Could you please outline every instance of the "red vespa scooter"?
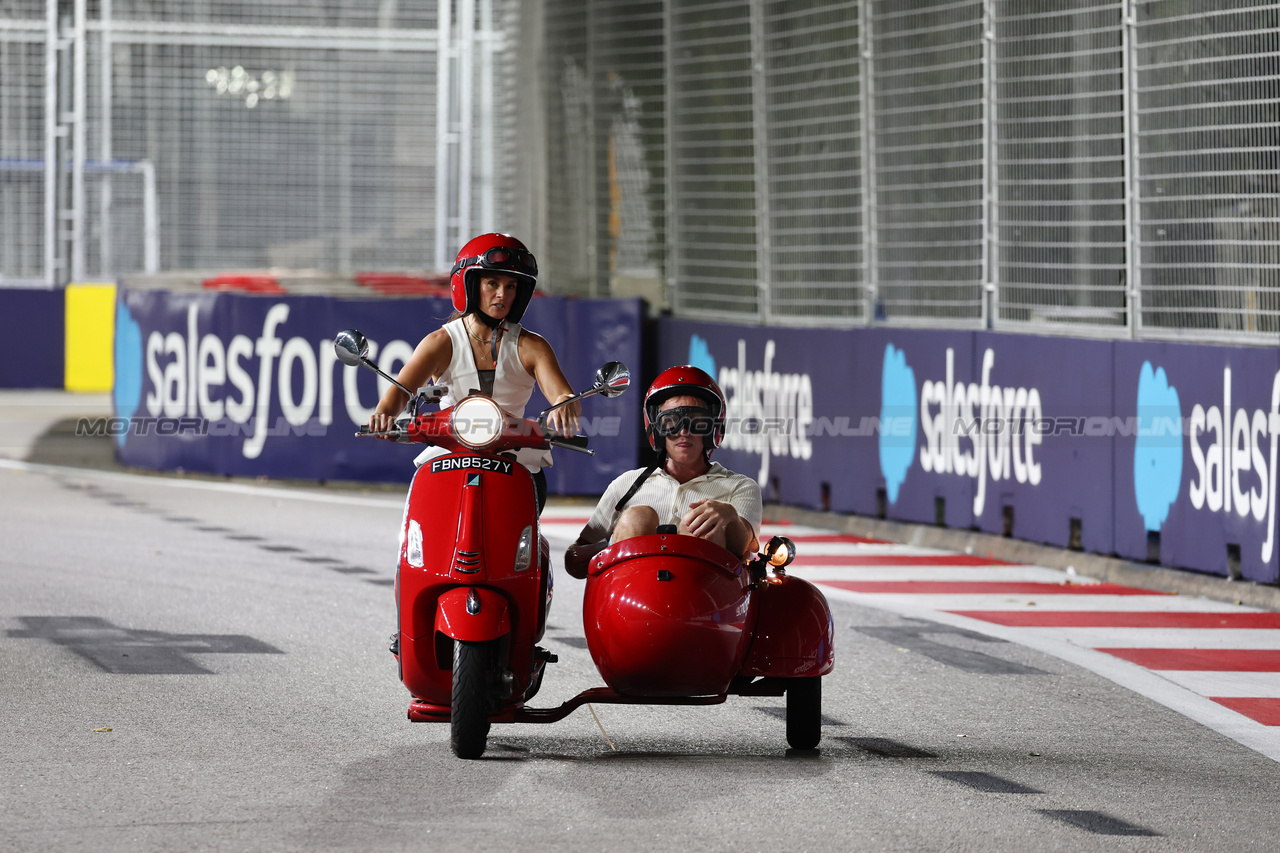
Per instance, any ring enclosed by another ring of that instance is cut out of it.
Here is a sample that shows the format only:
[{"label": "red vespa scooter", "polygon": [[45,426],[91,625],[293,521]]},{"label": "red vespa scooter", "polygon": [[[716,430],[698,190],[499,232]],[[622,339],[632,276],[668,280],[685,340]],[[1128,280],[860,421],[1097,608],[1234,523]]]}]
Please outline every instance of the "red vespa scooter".
[{"label": "red vespa scooter", "polygon": [[[436,386],[424,394],[399,386],[410,395],[410,416],[388,432],[371,432],[363,426],[358,435],[437,445],[449,452],[424,464],[416,471],[408,494],[402,527],[396,589],[398,606],[397,656],[401,680],[414,697],[408,714],[412,720],[450,722],[452,748],[459,757],[476,758],[484,752],[491,721],[509,721],[539,689],[546,665],[557,658],[536,645],[543,635],[552,595],[552,571],[548,544],[539,531],[535,486],[531,474],[507,451],[558,446],[585,451],[586,437],[559,437],[544,431],[545,417],[552,409],[595,394],[615,397],[629,386],[629,371],[618,361],[602,366],[590,388],[542,413],[537,421],[506,416],[492,399],[479,395],[467,396],[450,408],[424,415],[422,406],[439,401],[446,389]],[[336,336],[335,351],[344,364],[366,366],[398,385],[368,358],[368,343],[360,333],[350,329]]]}]

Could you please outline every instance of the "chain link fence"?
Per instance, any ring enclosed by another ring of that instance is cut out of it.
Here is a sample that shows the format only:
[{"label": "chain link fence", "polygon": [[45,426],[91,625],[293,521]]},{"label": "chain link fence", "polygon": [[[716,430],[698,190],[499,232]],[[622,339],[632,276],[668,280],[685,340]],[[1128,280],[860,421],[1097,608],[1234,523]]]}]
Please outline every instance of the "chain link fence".
[{"label": "chain link fence", "polygon": [[46,232],[43,213],[46,182],[42,164],[46,153],[45,88],[48,30],[45,5],[39,0],[0,0],[0,224],[0,282],[25,283],[44,280]]},{"label": "chain link fence", "polygon": [[874,77],[873,115],[876,176],[874,258],[877,281],[876,313],[882,320],[949,325],[978,325],[983,319],[985,197],[984,144],[983,4],[981,0],[941,3],[926,0],[872,2],[870,70]]},{"label": "chain link fence", "polygon": [[1165,336],[1186,333],[1232,340],[1261,335],[1274,342],[1280,323],[1280,4],[1233,0],[1206,5],[1188,0],[1154,0],[1136,5],[1133,86],[1137,127],[1136,154],[1137,202],[1133,235],[1141,271],[1141,321],[1144,332]]},{"label": "chain link fence", "polygon": [[[440,255],[451,261],[465,235],[488,229],[518,229],[535,219],[527,201],[534,193],[520,168],[519,121],[528,114],[513,83],[529,60],[507,42],[526,25],[516,0],[412,0],[380,5],[334,0],[247,3],[194,0],[0,0],[0,275],[6,283],[102,279],[139,272],[257,268],[314,269],[343,274],[364,270],[433,270]],[[448,5],[448,27],[442,34],[437,15]],[[437,193],[439,163],[450,182]]]},{"label": "chain link fence", "polygon": [[[549,174],[547,220],[564,228],[554,262],[578,293],[608,293],[631,282],[618,259],[643,255],[662,282],[648,294],[678,314],[750,322],[771,318],[798,325],[906,324],[1122,337],[1182,337],[1274,344],[1280,328],[1280,179],[1280,5],[1252,0],[1221,0],[1208,9],[1193,0],[690,0],[626,5],[545,0],[548,29],[546,79]],[[638,120],[632,164],[644,164],[622,180],[611,138],[629,110]]]},{"label": "chain link fence", "polygon": [[768,225],[764,238],[768,260],[766,288],[770,316],[786,321],[847,324],[865,321],[868,302],[864,217],[867,198],[864,188],[866,162],[860,142],[865,122],[860,63],[863,33],[857,1],[788,0],[763,4],[766,113],[762,131],[767,137]]},{"label": "chain link fence", "polygon": [[0,0],[0,275],[5,283],[110,277],[139,270],[282,268],[421,270],[447,266],[464,235],[493,228],[519,233],[538,252],[547,291],[594,296],[640,295],[681,315],[801,325],[893,324],[1275,343],[1280,330],[1280,3],[1246,0],[974,0],[419,0],[375,5],[337,1],[249,4],[187,0]]},{"label": "chain link fence", "polygon": [[1122,334],[1127,328],[1126,183],[1122,10],[1120,4],[1069,0],[1009,0],[995,4],[993,125],[994,133],[993,277],[996,285],[995,326],[1033,331],[1048,326],[1067,326],[1077,333]]}]

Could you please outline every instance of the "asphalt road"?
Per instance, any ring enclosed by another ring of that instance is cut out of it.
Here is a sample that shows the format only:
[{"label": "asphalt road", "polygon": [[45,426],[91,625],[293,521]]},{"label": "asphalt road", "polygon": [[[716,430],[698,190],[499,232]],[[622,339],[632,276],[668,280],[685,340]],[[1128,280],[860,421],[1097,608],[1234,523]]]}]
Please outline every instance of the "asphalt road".
[{"label": "asphalt road", "polygon": [[[406,721],[407,698],[385,646],[394,621],[391,584],[401,501],[394,494],[258,487],[0,463],[0,667],[4,680],[0,757],[0,848],[8,851],[87,850],[758,850],[1263,850],[1280,838],[1280,764],[1111,681],[1029,648],[955,633],[932,638],[1001,663],[981,671],[953,666],[894,641],[904,617],[834,599],[838,667],[824,682],[826,725],[820,751],[788,753],[777,699],[740,698],[710,708],[595,707],[607,739],[585,707],[552,726],[495,726],[484,760],[463,763],[450,755],[447,727]],[[535,704],[549,707],[600,681],[582,642],[581,584],[560,573],[547,644],[560,656]]]}]

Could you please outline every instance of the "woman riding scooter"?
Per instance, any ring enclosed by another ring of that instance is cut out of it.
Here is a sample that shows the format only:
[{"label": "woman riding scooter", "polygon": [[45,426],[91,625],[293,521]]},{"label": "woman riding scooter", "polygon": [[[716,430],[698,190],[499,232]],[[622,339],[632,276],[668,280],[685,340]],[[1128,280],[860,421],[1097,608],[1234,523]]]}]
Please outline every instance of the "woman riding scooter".
[{"label": "woman riding scooter", "polygon": [[[574,395],[549,342],[519,324],[537,285],[537,261],[520,240],[506,234],[488,233],[477,236],[462,247],[451,273],[451,292],[455,312],[442,327],[424,337],[398,375],[399,383],[414,390],[430,382],[448,387],[448,395],[439,402],[443,409],[475,391],[491,398],[507,413],[521,418],[536,383],[553,405]],[[403,411],[409,397],[394,384],[384,394],[369,421],[369,430],[379,432],[393,428],[396,415]],[[539,512],[545,503],[548,486],[542,468],[552,463],[549,450],[520,450],[516,459],[534,474]],[[548,426],[560,435],[576,436],[581,404],[575,401],[548,414]],[[432,446],[415,460],[418,466],[445,451]]]},{"label": "woman riding scooter", "polygon": [[659,525],[675,525],[675,532],[706,539],[741,557],[758,547],[757,535],[762,519],[762,496],[757,482],[708,459],[725,435],[725,398],[715,381],[701,369],[683,364],[661,372],[648,391],[643,405],[646,431],[650,445],[660,455],[653,465],[621,475],[609,485],[577,541],[565,553],[566,572],[577,578],[585,577],[590,559],[613,542],[657,532]]}]

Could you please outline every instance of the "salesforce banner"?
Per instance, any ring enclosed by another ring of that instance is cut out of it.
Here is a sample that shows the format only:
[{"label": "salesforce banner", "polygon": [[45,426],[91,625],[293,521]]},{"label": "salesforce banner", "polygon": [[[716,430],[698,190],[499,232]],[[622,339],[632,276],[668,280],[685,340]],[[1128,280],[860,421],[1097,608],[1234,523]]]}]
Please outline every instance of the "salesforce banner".
[{"label": "salesforce banner", "polygon": [[[371,358],[393,377],[425,334],[439,327],[453,310],[447,298],[361,300],[314,296],[267,297],[224,293],[179,293],[120,290],[115,321],[115,416],[104,427],[115,439],[117,456],[122,464],[159,469],[180,469],[235,476],[408,482],[420,446],[357,438],[353,433],[369,416],[388,384],[368,369],[342,366],[331,344],[337,331],[353,327],[369,337]],[[532,300],[524,324],[549,339],[571,384],[578,390],[589,385],[597,367],[613,359],[640,368],[640,300],[568,300],[546,297]],[[590,436],[594,458],[561,448],[553,451],[555,465],[546,471],[552,493],[598,495],[617,474],[637,467],[641,394],[634,390],[616,399],[594,397],[584,401],[583,432]],[[535,416],[547,403],[536,391],[525,414]]]},{"label": "salesforce banner", "polygon": [[1277,580],[1275,458],[1280,426],[1280,366],[1276,350],[1101,341],[994,333],[874,329],[842,330],[762,328],[663,320],[658,327],[658,367],[691,362],[714,375],[728,398],[728,434],[716,459],[760,481],[768,500],[914,522],[970,528],[1054,545],[1147,560],[1226,575],[1238,564],[1243,578]]},{"label": "salesforce banner", "polygon": [[1158,533],[1160,559],[1165,564],[1192,567],[1223,575],[1238,569],[1241,578],[1272,583],[1277,580],[1277,445],[1280,434],[1280,357],[1275,349],[1116,342],[1116,415],[1121,421],[1136,418],[1140,426],[1136,438],[1117,438],[1114,488],[1116,507],[1115,551],[1125,557],[1145,559],[1152,533]]},{"label": "salesforce banner", "polygon": [[1004,532],[1008,507],[1012,510],[1013,536],[1067,546],[1074,518],[1085,549],[1110,552],[1112,447],[1105,429],[1086,429],[1087,414],[1110,420],[1111,345],[1090,341],[929,330],[820,330],[764,329],[664,321],[659,332],[661,365],[687,360],[715,374],[729,401],[729,430],[719,461],[762,482],[767,497],[785,502],[907,521]]}]

